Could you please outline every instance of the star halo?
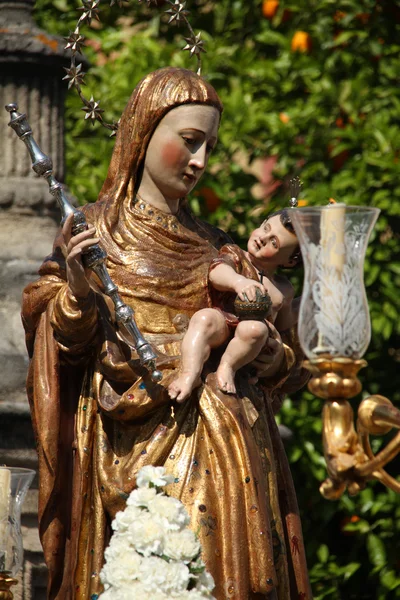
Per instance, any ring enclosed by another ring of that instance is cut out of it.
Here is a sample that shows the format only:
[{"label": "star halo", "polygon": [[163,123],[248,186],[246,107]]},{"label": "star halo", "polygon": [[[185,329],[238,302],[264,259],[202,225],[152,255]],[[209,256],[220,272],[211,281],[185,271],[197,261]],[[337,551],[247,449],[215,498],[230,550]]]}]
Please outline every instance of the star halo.
[{"label": "star halo", "polygon": [[[71,63],[69,68],[64,68],[66,74],[63,79],[68,81],[68,89],[74,87],[80,97],[83,104],[84,118],[93,124],[97,121],[107,129],[111,131],[111,137],[115,136],[120,122],[107,123],[103,118],[104,109],[99,107],[100,100],[96,101],[92,96],[89,101],[82,92],[81,87],[84,82],[85,74],[82,70],[82,62],[76,62],[83,59],[79,55],[84,44],[85,37],[81,33],[80,29],[83,24],[91,24],[92,20],[100,21],[100,0],[82,0],[82,6],[78,9],[81,13],[74,31],[64,38],[67,42],[65,49],[71,51]],[[183,25],[187,27],[189,34],[185,39],[187,45],[182,49],[189,52],[191,57],[195,56],[197,60],[197,74],[201,74],[201,53],[205,52],[204,42],[201,38],[201,33],[195,34],[188,19],[189,13],[186,7],[187,2],[178,0],[164,0],[169,7],[165,11],[169,18],[168,24]],[[148,7],[157,6],[158,0],[138,0],[139,4],[145,1]],[[117,3],[120,8],[129,0],[110,0],[110,7]]]}]

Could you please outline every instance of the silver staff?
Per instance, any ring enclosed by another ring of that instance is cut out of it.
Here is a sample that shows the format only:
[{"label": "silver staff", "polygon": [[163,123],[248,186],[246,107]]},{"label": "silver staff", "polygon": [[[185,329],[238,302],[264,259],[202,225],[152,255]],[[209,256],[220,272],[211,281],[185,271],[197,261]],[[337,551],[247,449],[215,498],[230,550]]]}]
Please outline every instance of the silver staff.
[{"label": "silver staff", "polygon": [[[88,249],[82,256],[85,267],[92,269],[97,275],[103,284],[105,293],[110,296],[114,304],[117,322],[123,325],[128,334],[128,342],[133,345],[140,359],[140,363],[150,371],[152,381],[159,382],[162,378],[162,373],[156,369],[156,355],[150,344],[144,339],[135,322],[133,309],[125,304],[119,295],[117,286],[112,281],[105,265],[106,252],[96,243]],[[51,158],[43,153],[34,139],[26,115],[18,112],[18,104],[12,103],[5,107],[10,114],[10,120],[9,125],[23,141],[27,147],[32,161],[32,168],[36,174],[45,178],[49,186],[50,193],[55,197],[60,208],[62,217],[61,223],[62,225],[70,214],[74,215],[72,231],[73,236],[85,230],[88,226],[83,212],[73,207],[65,195],[62,185],[56,180],[53,174],[53,166]]]}]

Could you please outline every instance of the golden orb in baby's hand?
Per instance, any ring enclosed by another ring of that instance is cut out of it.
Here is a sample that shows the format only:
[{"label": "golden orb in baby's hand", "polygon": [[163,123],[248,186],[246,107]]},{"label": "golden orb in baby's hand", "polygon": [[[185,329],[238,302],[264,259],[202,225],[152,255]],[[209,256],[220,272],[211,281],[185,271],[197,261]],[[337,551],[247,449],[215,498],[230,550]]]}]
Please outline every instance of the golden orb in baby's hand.
[{"label": "golden orb in baby's hand", "polygon": [[272,305],[272,301],[270,295],[267,293],[263,294],[257,287],[256,292],[256,301],[249,301],[247,298],[243,300],[238,296],[235,298],[234,307],[236,315],[242,320],[262,320],[266,319]]}]

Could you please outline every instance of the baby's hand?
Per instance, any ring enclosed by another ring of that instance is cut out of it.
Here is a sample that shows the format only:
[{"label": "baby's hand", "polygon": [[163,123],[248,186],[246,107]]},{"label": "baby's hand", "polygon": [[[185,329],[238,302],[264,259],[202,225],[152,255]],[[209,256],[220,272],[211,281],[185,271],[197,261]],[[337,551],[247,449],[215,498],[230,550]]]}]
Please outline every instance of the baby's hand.
[{"label": "baby's hand", "polygon": [[244,302],[246,300],[245,295],[249,301],[256,301],[256,290],[259,289],[264,296],[267,293],[265,288],[261,283],[251,279],[242,278],[235,284],[235,291],[240,299]]}]

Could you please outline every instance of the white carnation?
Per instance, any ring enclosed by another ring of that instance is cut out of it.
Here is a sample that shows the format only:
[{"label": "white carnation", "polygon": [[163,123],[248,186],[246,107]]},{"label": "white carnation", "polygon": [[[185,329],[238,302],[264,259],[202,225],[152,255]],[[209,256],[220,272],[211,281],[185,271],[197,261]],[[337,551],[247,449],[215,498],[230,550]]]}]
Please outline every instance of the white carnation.
[{"label": "white carnation", "polygon": [[[121,589],[122,594],[123,592],[123,597],[118,597],[109,600],[170,600],[169,596],[168,596],[162,591],[158,590],[154,590],[149,592],[144,584],[140,582],[136,582],[128,588]],[[101,600],[103,600],[103,596],[101,596]]]},{"label": "white carnation", "polygon": [[136,521],[132,522],[124,537],[138,552],[146,557],[150,556],[151,554],[160,555],[163,553],[164,537],[164,529],[162,520],[156,517],[158,515],[151,515],[146,511],[141,511],[141,515]]},{"label": "white carnation", "polygon": [[102,582],[112,586],[120,587],[121,586],[130,586],[137,579],[140,572],[140,568],[142,557],[134,551],[121,542],[116,541],[105,550],[105,556],[106,562],[103,567],[100,576]]},{"label": "white carnation", "polygon": [[157,493],[155,488],[144,487],[140,487],[140,488],[133,490],[127,500],[127,506],[131,506],[147,508],[150,501],[153,500]]},{"label": "white carnation", "polygon": [[182,563],[173,562],[169,563],[160,558],[155,557],[151,557],[141,563],[141,569],[139,578],[146,588],[147,592],[155,592],[160,589],[167,595],[183,593],[187,588],[190,576],[189,569]]},{"label": "white carnation", "polygon": [[202,593],[206,593],[206,594],[210,592],[214,589],[215,585],[215,584],[214,580],[212,576],[208,571],[204,570],[198,577],[197,580],[196,587],[195,589]]},{"label": "white carnation", "polygon": [[136,481],[138,487],[149,487],[151,484],[157,487],[162,487],[169,484],[174,482],[174,476],[166,473],[165,467],[155,467],[148,465],[139,470]]},{"label": "white carnation", "polygon": [[116,597],[115,589],[108,589],[102,593],[101,596],[101,600],[116,600],[117,596]]},{"label": "white carnation", "polygon": [[164,547],[164,554],[174,560],[182,561],[188,563],[198,555],[200,551],[200,543],[195,534],[189,529],[185,529],[181,531],[172,531],[165,536]]},{"label": "white carnation", "polygon": [[184,593],[174,596],[176,595],[173,596],[174,600],[203,600],[211,598],[215,598],[210,594],[208,593],[202,593],[195,589],[193,589],[189,591],[185,591]]},{"label": "white carnation", "polygon": [[192,561],[191,565],[191,569],[192,569],[196,570],[200,572],[199,570],[203,571],[206,568],[205,564],[201,558],[202,557],[198,557],[195,561]]},{"label": "white carnation", "polygon": [[116,532],[123,533],[128,531],[132,523],[139,519],[143,512],[141,509],[134,505],[126,506],[125,510],[117,512],[116,516],[112,523],[112,529]]},{"label": "white carnation", "polygon": [[[200,544],[196,536],[191,530],[186,528],[190,521],[187,511],[179,500],[157,492],[157,488],[162,487],[174,481],[174,476],[166,474],[165,467],[145,466],[137,474],[137,488],[129,496],[125,510],[117,513],[112,523],[114,534],[105,553],[105,563],[100,574],[105,590],[100,600],[132,600],[136,598],[143,600],[202,600],[213,598],[211,591],[214,587],[214,581],[211,575],[205,571],[205,566],[200,557]],[[189,582],[195,585],[194,589],[188,591]]]},{"label": "white carnation", "polygon": [[157,516],[163,520],[165,529],[176,530],[182,529],[188,525],[190,521],[189,515],[181,502],[175,498],[166,496],[158,493],[148,506],[148,510],[152,515]]},{"label": "white carnation", "polygon": [[185,600],[203,600],[206,598],[213,598],[213,597],[210,593],[206,592],[201,592],[196,589],[192,589],[194,590],[189,591]]}]

